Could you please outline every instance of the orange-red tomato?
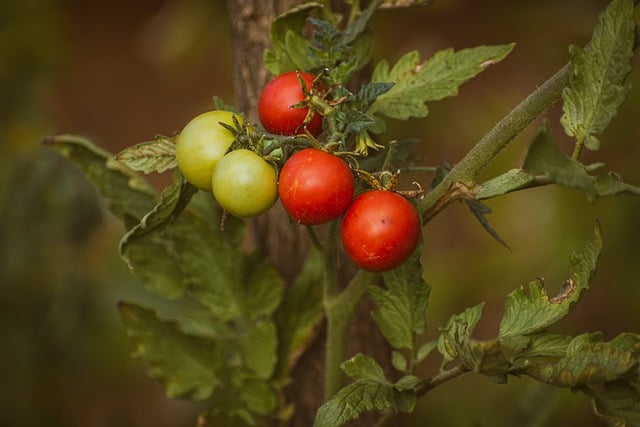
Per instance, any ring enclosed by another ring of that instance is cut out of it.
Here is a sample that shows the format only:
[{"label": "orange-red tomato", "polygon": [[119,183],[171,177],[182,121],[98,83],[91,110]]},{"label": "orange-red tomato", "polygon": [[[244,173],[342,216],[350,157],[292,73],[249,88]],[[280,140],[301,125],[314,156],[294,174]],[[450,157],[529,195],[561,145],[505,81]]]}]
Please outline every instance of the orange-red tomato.
[{"label": "orange-red tomato", "polygon": [[416,208],[406,199],[400,195],[391,191],[381,190],[371,190],[357,196],[345,213],[341,225],[341,240],[346,253],[353,262],[365,270],[377,272],[387,271],[399,267],[409,258],[419,243],[421,231],[421,220]]}]

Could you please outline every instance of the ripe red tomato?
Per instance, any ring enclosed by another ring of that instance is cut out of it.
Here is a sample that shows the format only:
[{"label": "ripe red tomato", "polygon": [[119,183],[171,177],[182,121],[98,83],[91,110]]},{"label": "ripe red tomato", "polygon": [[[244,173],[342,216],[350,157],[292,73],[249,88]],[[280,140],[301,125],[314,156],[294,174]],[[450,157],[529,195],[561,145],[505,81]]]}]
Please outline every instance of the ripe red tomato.
[{"label": "ripe red tomato", "polygon": [[[309,108],[292,108],[293,105],[304,100],[304,96],[296,72],[286,72],[272,79],[264,88],[258,102],[258,112],[260,121],[267,131],[276,134],[293,136],[303,131],[303,123]],[[311,120],[306,126],[307,130],[313,135],[319,134],[322,129],[322,116],[315,112]],[[305,72],[299,72],[307,87],[311,88],[315,76]]]},{"label": "ripe red tomato", "polygon": [[381,190],[372,190],[357,196],[344,215],[341,226],[341,241],[348,256],[360,267],[366,270],[377,272],[387,271],[400,266],[410,257],[419,242],[421,233],[421,220],[415,207],[406,199],[400,195],[391,191]]},{"label": "ripe red tomato", "polygon": [[279,196],[283,206],[292,219],[306,225],[315,225],[328,222],[340,216],[347,208],[351,202],[355,188],[354,178],[350,168],[345,161],[336,156],[317,149],[309,148],[295,153],[286,161],[280,172],[278,187]]}]

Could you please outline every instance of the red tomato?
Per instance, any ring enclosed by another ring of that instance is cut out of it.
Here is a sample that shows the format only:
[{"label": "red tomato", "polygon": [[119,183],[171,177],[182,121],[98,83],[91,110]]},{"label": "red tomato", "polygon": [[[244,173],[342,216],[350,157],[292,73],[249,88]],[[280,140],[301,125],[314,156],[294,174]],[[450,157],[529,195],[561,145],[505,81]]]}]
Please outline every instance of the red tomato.
[{"label": "red tomato", "polygon": [[279,196],[283,206],[292,219],[306,225],[315,225],[328,222],[340,216],[347,208],[351,202],[355,188],[354,177],[347,163],[338,157],[320,150],[309,148],[293,154],[286,162],[280,171],[278,187]]},{"label": "red tomato", "polygon": [[377,272],[387,271],[400,266],[410,257],[419,242],[421,233],[421,220],[415,207],[406,199],[400,195],[391,191],[381,190],[372,190],[357,196],[344,215],[341,226],[341,238],[343,246],[348,256],[360,267],[366,270]]},{"label": "red tomato", "polygon": [[[258,112],[260,121],[267,131],[276,134],[293,136],[303,131],[303,123],[309,108],[292,108],[293,105],[304,100],[304,95],[299,81],[296,72],[286,72],[272,79],[264,88],[258,102]],[[322,129],[322,116],[315,112],[311,120],[306,126],[307,130],[313,135],[319,134]],[[300,76],[306,84],[310,89],[315,76],[305,72],[299,72]]]}]

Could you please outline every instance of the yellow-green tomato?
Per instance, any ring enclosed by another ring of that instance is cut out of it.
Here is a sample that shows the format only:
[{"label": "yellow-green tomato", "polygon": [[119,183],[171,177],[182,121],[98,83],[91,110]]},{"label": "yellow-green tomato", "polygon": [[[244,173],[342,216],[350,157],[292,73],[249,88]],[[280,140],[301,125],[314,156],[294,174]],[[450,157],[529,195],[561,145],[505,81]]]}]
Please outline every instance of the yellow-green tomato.
[{"label": "yellow-green tomato", "polygon": [[237,217],[246,218],[256,216],[268,210],[277,200],[277,177],[275,168],[255,152],[245,149],[237,149],[224,156],[217,164],[213,171],[211,183],[213,194],[220,205],[228,212]]},{"label": "yellow-green tomato", "polygon": [[186,180],[198,188],[207,191],[211,191],[211,178],[214,167],[225,154],[234,140],[234,134],[220,124],[221,122],[234,127],[234,115],[240,124],[243,118],[229,111],[216,110],[203,113],[192,119],[184,128],[178,137],[176,143],[176,159],[178,167]]}]

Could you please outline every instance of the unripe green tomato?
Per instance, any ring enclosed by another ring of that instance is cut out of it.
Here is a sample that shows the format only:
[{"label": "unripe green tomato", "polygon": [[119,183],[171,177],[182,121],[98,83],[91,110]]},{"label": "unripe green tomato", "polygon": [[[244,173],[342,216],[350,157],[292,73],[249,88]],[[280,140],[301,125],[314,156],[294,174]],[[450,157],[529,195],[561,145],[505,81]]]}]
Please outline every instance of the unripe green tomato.
[{"label": "unripe green tomato", "polygon": [[186,180],[198,188],[207,191],[211,191],[211,178],[213,170],[217,163],[225,154],[234,140],[234,134],[220,124],[221,122],[234,127],[234,115],[241,125],[243,121],[240,116],[228,111],[216,110],[203,113],[192,119],[184,128],[178,137],[176,143],[176,160],[179,168]]},{"label": "unripe green tomato", "polygon": [[274,167],[255,152],[245,149],[238,149],[230,152],[219,161],[213,171],[211,185],[214,197],[225,210],[235,216],[245,218],[256,216],[268,210],[277,200],[277,175]]}]

